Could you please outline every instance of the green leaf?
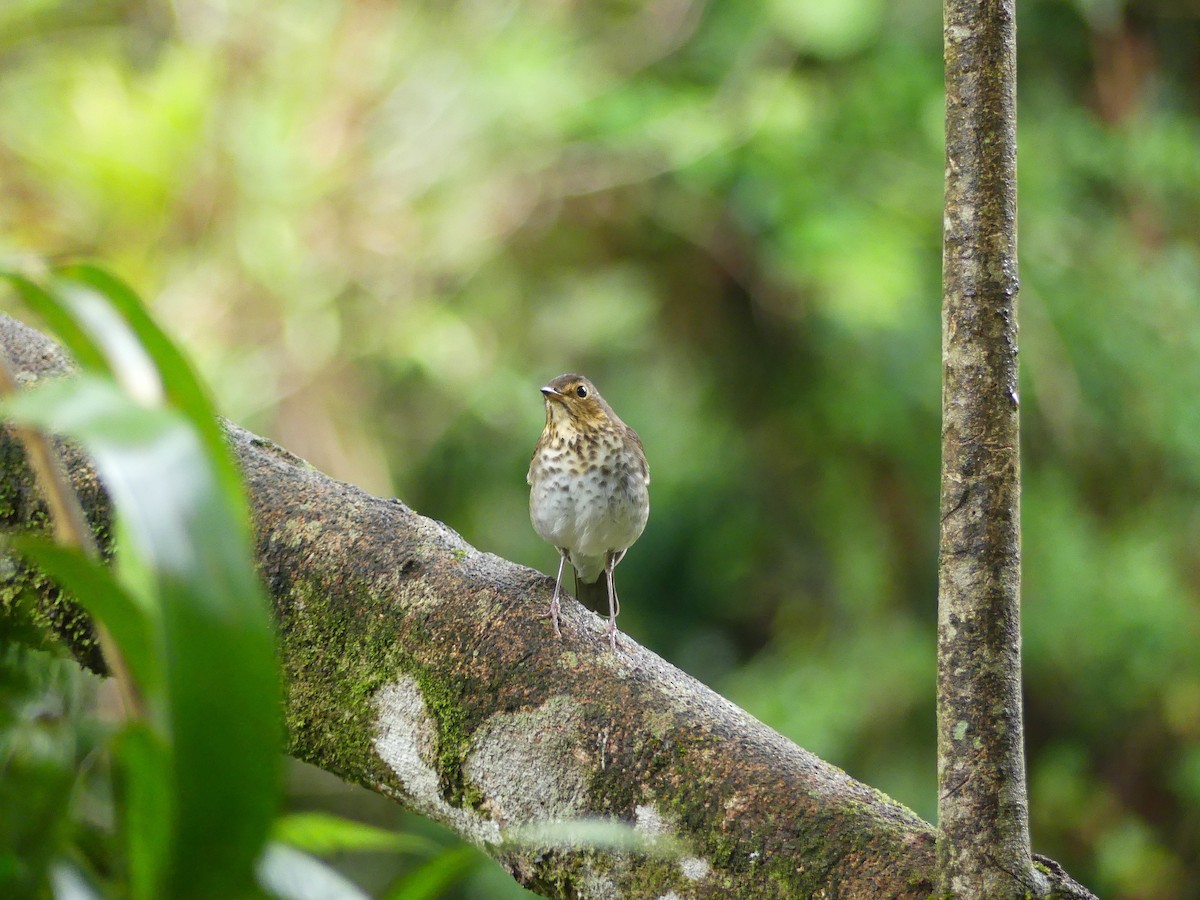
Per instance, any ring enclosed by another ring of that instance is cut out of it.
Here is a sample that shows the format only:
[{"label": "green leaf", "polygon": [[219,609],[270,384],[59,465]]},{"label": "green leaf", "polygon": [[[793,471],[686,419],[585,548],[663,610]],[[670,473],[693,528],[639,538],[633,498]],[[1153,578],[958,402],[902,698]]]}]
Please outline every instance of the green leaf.
[{"label": "green leaf", "polygon": [[480,853],[468,844],[449,849],[410,873],[405,874],[399,883],[386,895],[386,900],[432,900],[442,895],[449,886],[465,878],[478,864]]},{"label": "green leaf", "polygon": [[124,789],[121,796],[121,824],[128,853],[130,893],[133,900],[155,900],[159,895],[170,856],[170,830],[162,826],[171,821],[172,812],[170,751],[165,742],[145,724],[135,722],[130,724],[114,739],[114,755],[120,764],[121,783]]},{"label": "green leaf", "polygon": [[55,332],[74,358],[84,370],[102,374],[111,374],[111,368],[105,355],[97,344],[75,318],[50,291],[21,274],[10,271],[0,271],[0,277],[10,283],[29,307],[39,315]]},{"label": "green leaf", "polygon": [[671,858],[682,855],[682,848],[678,840],[666,834],[651,835],[623,822],[600,819],[573,819],[571,820],[537,823],[506,830],[504,835],[506,843],[524,847],[587,848],[602,850],[631,851]]},{"label": "green leaf", "polygon": [[[147,313],[140,299],[130,287],[109,273],[94,266],[79,264],[59,269],[57,282],[63,286],[83,286],[104,296],[120,314],[156,367],[164,390],[171,405],[183,412],[196,427],[218,470],[218,477],[231,498],[242,498],[240,477],[229,456],[226,442],[207,392],[184,355]],[[105,336],[97,335],[102,342]]]},{"label": "green leaf", "polygon": [[54,900],[102,900],[103,894],[93,886],[79,869],[67,862],[60,862],[53,866],[51,872],[51,886]]},{"label": "green leaf", "polygon": [[74,379],[46,382],[7,401],[6,408],[19,421],[79,440],[91,455],[117,509],[123,541],[120,557],[134,557],[152,576],[162,624],[169,701],[167,730],[171,737],[174,807],[172,858],[167,895],[180,898],[234,895],[250,882],[253,864],[273,816],[278,778],[278,751],[282,730],[272,624],[253,565],[241,508],[220,485],[219,467],[191,424],[176,410],[141,406],[108,381],[84,374]]},{"label": "green leaf", "polygon": [[[86,414],[59,427],[87,444],[117,505],[125,559],[145,577],[150,572],[161,599],[170,688],[170,731],[173,737],[176,812],[175,857],[170,867],[173,896],[215,896],[246,880],[272,817],[278,777],[277,749],[282,731],[272,624],[252,562],[248,516],[238,474],[204,391],[181,353],[149,317],[134,293],[120,281],[92,266],[74,266],[52,281],[50,293],[80,318],[126,384],[142,384],[146,359],[155,371],[157,384],[173,409],[143,410],[158,415],[139,415],[134,403],[107,404],[91,396]],[[99,312],[105,302],[116,316]]]},{"label": "green leaf", "polygon": [[280,900],[369,900],[367,894],[323,862],[296,849],[276,844],[268,844],[257,869],[259,882],[263,889]]},{"label": "green leaf", "polygon": [[5,535],[4,542],[20,555],[35,564],[64,588],[98,621],[105,625],[120,649],[142,694],[160,700],[166,677],[162,670],[162,653],[154,638],[156,625],[151,622],[152,611],[141,605],[116,579],[110,569],[74,548],[64,547],[38,534]]},{"label": "green leaf", "polygon": [[276,820],[272,833],[273,840],[315,855],[328,855],[341,852],[390,851],[403,853],[432,854],[441,846],[426,837],[403,832],[394,832],[326,813],[308,812],[287,815]]}]

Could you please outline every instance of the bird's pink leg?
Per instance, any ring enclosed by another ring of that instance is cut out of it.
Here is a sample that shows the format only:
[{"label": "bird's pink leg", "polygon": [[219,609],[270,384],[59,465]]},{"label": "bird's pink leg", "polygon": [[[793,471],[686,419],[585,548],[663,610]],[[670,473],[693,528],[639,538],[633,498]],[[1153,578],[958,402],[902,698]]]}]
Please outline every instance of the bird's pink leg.
[{"label": "bird's pink leg", "polygon": [[561,582],[567,557],[565,553],[560,550],[560,565],[558,571],[554,592],[552,598],[550,612],[555,635],[560,638],[562,637],[559,623],[560,615],[560,596]]},{"label": "bird's pink leg", "polygon": [[615,653],[618,646],[616,620],[620,608],[615,588],[613,573],[615,562],[610,556],[609,564],[605,570],[608,591],[609,607],[609,619],[606,631],[609,637],[612,649]]}]

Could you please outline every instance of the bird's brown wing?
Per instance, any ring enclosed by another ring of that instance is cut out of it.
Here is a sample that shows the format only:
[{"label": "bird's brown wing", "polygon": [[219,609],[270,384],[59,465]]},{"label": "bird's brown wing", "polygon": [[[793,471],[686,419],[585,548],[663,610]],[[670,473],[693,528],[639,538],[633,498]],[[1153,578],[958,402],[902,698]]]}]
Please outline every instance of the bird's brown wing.
[{"label": "bird's brown wing", "polygon": [[626,424],[622,423],[627,436],[636,447],[636,456],[638,460],[638,465],[645,484],[649,485],[650,481],[650,477],[648,463],[645,454],[643,445],[639,436],[635,430]]}]

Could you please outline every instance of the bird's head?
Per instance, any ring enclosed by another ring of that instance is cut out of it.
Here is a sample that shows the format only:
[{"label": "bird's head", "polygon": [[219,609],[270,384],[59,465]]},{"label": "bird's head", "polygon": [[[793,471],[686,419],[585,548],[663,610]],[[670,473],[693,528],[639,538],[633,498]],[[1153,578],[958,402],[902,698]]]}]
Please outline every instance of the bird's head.
[{"label": "bird's head", "polygon": [[565,374],[557,377],[540,389],[545,398],[548,423],[576,428],[607,423],[612,417],[611,410],[590,381],[579,374]]}]

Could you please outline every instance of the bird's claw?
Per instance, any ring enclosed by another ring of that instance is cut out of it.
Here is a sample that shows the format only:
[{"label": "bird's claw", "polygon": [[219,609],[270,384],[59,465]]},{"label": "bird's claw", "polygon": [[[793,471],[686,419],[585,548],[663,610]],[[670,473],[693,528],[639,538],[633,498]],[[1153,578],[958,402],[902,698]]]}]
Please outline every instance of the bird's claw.
[{"label": "bird's claw", "polygon": [[615,653],[621,644],[618,640],[618,631],[615,625],[615,622],[610,621],[606,628],[606,632],[609,638],[611,648]]}]

